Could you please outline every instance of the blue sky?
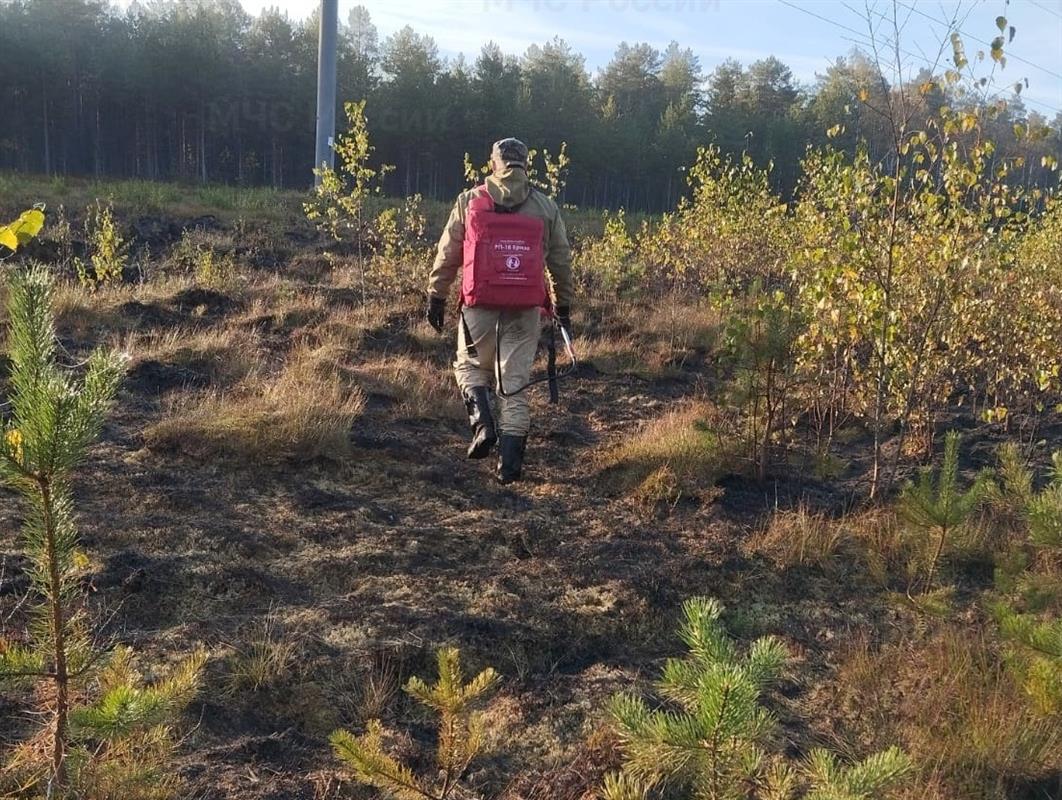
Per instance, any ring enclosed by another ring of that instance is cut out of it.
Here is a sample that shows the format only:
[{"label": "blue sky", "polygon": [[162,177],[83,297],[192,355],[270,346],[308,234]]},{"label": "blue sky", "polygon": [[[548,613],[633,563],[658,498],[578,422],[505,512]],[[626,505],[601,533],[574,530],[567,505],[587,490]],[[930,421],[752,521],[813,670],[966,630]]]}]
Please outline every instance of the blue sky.
[{"label": "blue sky", "polygon": [[[810,82],[832,59],[867,41],[866,6],[875,16],[888,15],[890,31],[893,0],[340,0],[341,20],[356,3],[367,7],[382,39],[407,24],[435,39],[443,56],[463,54],[472,59],[486,41],[494,39],[505,51],[520,55],[529,45],[560,35],[585,56],[591,72],[607,63],[618,42],[647,42],[662,49],[673,39],[695,50],[706,72],[728,56],[746,63],[773,53],[789,65],[800,82]],[[1029,87],[1022,92],[1028,106],[1052,118],[1062,107],[1062,0],[910,0],[897,0],[897,11],[908,20],[900,38],[907,67],[934,60],[947,28],[931,19],[946,20],[958,14],[971,58],[996,35],[995,18],[1004,14],[1017,31],[1005,70],[996,74],[1000,86],[1028,79]],[[293,17],[303,17],[317,5],[317,0],[241,0],[252,14],[267,6],[279,6]]]}]

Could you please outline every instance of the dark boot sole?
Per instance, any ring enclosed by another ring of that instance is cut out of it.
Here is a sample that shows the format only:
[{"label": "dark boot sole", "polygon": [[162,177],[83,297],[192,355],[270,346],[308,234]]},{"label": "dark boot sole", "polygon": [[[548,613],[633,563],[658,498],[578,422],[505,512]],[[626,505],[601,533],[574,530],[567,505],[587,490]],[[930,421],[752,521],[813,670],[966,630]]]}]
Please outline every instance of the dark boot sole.
[{"label": "dark boot sole", "polygon": [[490,453],[497,441],[497,436],[489,436],[479,440],[473,441],[467,452],[467,459],[482,459],[488,457]]}]

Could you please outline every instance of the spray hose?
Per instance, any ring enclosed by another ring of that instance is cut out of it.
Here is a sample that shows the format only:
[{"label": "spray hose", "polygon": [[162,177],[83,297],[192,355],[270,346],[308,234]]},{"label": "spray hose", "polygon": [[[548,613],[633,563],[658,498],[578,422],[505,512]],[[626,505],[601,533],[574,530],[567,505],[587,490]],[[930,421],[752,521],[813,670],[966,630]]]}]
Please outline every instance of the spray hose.
[{"label": "spray hose", "polygon": [[[516,390],[506,391],[503,383],[501,365],[501,318],[496,324],[495,351],[494,365],[497,393],[501,396],[507,398],[517,395],[534,385],[544,382],[549,382],[550,404],[556,404],[559,400],[558,380],[574,373],[578,366],[578,362],[571,338],[566,328],[558,322],[557,318],[550,313],[550,330],[547,342],[547,372],[546,376],[531,380]],[[556,334],[559,329],[562,341],[570,362],[562,372],[557,371],[557,359]]]}]

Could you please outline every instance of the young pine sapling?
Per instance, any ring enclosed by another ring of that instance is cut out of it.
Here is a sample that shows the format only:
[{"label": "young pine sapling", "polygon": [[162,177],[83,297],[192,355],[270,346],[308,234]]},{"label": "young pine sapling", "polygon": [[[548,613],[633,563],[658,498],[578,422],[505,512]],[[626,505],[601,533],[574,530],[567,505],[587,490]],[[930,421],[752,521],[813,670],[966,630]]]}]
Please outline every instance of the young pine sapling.
[{"label": "young pine sapling", "polygon": [[29,564],[28,626],[17,639],[0,638],[0,683],[27,689],[42,725],[37,733],[16,746],[6,761],[0,783],[13,782],[21,792],[38,792],[50,798],[96,798],[170,796],[177,784],[172,772],[163,768],[174,745],[169,723],[194,695],[205,656],[198,651],[181,662],[167,679],[146,685],[135,670],[128,650],[105,652],[96,646],[82,582],[88,559],[80,549],[71,486],[73,472],[99,433],[125,369],[124,355],[100,349],[90,355],[82,381],[57,362],[52,303],[54,282],[46,268],[37,265],[14,273],[8,290],[10,417],[0,428],[0,479],[21,496],[24,510],[22,541]]},{"label": "young pine sapling", "polygon": [[378,719],[370,721],[364,734],[356,736],[344,730],[337,731],[330,737],[335,753],[350,769],[359,782],[375,787],[396,800],[441,800],[462,795],[462,780],[472,761],[481,751],[484,741],[484,730],[481,716],[475,709],[478,704],[497,684],[498,674],[489,667],[465,684],[461,668],[459,651],[455,648],[443,648],[437,653],[438,679],[431,687],[415,676],[405,686],[406,692],[438,715],[436,762],[438,772],[434,780],[417,777],[413,771],[385,752],[382,739],[383,729]]}]

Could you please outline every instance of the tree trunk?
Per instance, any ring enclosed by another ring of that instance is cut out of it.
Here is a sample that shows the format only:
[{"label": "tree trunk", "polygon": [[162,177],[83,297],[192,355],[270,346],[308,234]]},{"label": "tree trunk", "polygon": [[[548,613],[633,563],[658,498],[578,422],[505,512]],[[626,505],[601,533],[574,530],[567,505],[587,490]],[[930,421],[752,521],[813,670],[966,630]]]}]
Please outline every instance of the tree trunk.
[{"label": "tree trunk", "polygon": [[69,679],[65,638],[65,625],[62,595],[62,583],[59,568],[56,541],[56,526],[52,511],[53,502],[50,483],[40,478],[39,483],[47,548],[50,615],[50,624],[54,651],[52,655],[54,663],[53,680],[55,688],[55,702],[52,750],[52,778],[55,796],[62,797],[65,793],[67,781],[65,758],[69,708]]},{"label": "tree trunk", "polygon": [[95,112],[95,131],[93,147],[94,175],[98,178],[102,176],[103,172],[102,144],[101,139],[101,119],[98,94]]},{"label": "tree trunk", "polygon": [[48,103],[48,95],[46,82],[42,80],[43,127],[43,165],[45,175],[50,175],[52,171],[49,126]]},{"label": "tree trunk", "polygon": [[206,121],[205,104],[201,100],[200,107],[199,149],[200,180],[204,184],[208,182],[208,177],[206,157],[206,138],[205,125]]}]

